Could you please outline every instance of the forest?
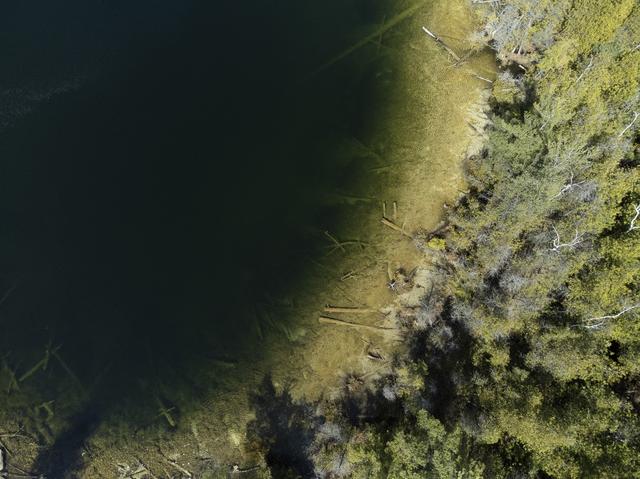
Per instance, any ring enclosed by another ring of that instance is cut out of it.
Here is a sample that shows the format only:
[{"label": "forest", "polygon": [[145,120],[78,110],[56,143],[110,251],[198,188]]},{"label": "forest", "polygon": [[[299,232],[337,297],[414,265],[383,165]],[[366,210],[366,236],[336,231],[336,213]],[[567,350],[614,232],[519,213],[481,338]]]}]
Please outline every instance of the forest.
[{"label": "forest", "polygon": [[298,404],[266,383],[254,400],[258,414],[253,426],[254,441],[264,449],[273,477],[436,478],[640,478],[640,153],[638,143],[640,120],[640,7],[636,0],[504,0],[472,2],[484,21],[476,43],[494,49],[501,68],[490,98],[490,121],[483,150],[465,161],[468,190],[447,216],[448,227],[428,242],[416,242],[436,262],[435,285],[405,333],[406,352],[396,359],[394,374],[383,379],[375,390],[345,394],[341,400],[327,404]]}]

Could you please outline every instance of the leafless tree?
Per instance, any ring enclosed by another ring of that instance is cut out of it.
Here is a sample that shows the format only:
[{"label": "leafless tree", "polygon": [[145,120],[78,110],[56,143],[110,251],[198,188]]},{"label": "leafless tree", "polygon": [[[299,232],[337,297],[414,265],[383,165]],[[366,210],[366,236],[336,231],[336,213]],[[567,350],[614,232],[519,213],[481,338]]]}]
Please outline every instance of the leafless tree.
[{"label": "leafless tree", "polygon": [[630,225],[628,231],[629,232],[633,230],[640,229],[640,226],[636,226],[636,222],[640,216],[640,203],[634,207],[635,211],[635,214],[630,223]]},{"label": "leafless tree", "polygon": [[555,227],[556,226],[552,226],[554,232],[556,237],[553,240],[553,248],[550,250],[557,252],[564,248],[573,248],[581,243],[582,243],[585,233],[579,233],[577,229],[576,229],[574,237],[570,242],[563,243],[560,237],[559,233]]}]

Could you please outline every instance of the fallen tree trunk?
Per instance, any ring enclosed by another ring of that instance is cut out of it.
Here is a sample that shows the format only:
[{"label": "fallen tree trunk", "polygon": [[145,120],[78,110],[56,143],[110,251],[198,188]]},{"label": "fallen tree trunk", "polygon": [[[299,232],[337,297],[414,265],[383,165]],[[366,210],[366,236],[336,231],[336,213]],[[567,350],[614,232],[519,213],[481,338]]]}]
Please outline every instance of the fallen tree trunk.
[{"label": "fallen tree trunk", "polygon": [[424,32],[440,45],[447,53],[453,57],[456,62],[460,62],[461,58],[438,36],[423,26],[422,28]]},{"label": "fallen tree trunk", "polygon": [[404,229],[388,219],[383,217],[381,220],[382,224],[412,239],[413,239],[413,236],[406,232]]},{"label": "fallen tree trunk", "polygon": [[373,309],[353,307],[344,307],[326,306],[323,310],[327,313],[341,313],[362,314],[366,314],[379,312],[377,310]]},{"label": "fallen tree trunk", "polygon": [[329,324],[343,326],[351,327],[357,329],[361,329],[379,331],[394,331],[395,328],[367,325],[356,323],[346,321],[326,316],[319,316],[319,322],[325,324]]}]

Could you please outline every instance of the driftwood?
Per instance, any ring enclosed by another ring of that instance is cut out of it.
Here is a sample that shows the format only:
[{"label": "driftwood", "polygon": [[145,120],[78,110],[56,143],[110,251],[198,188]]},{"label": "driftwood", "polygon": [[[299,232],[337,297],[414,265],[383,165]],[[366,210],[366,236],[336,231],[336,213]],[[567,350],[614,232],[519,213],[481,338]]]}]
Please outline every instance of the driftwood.
[{"label": "driftwood", "polygon": [[460,62],[461,58],[438,36],[423,26],[422,30],[429,36],[444,49],[447,53],[453,57],[456,62]]},{"label": "driftwood", "polygon": [[366,314],[379,312],[375,309],[352,307],[345,307],[329,306],[329,305],[324,308],[325,313],[341,313],[362,314]]},{"label": "driftwood", "polygon": [[356,323],[321,315],[319,318],[319,322],[324,324],[328,324],[344,326],[351,327],[357,329],[363,329],[377,331],[394,331],[395,328],[367,325]]},{"label": "driftwood", "polygon": [[401,227],[392,221],[388,219],[383,217],[381,220],[382,224],[400,233],[409,238],[413,239],[413,236],[405,231],[404,228]]}]

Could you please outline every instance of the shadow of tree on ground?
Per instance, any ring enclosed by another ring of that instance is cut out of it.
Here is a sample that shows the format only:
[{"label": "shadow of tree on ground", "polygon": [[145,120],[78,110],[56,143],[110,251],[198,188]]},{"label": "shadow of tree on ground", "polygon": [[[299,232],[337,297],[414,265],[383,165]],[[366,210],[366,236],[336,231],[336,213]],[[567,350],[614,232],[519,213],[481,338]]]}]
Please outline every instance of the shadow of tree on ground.
[{"label": "shadow of tree on ground", "polygon": [[265,452],[265,457],[273,477],[284,478],[315,478],[314,465],[311,459],[311,453],[319,428],[324,421],[324,417],[316,415],[316,405],[302,402],[294,402],[288,388],[278,393],[270,376],[266,376],[257,392],[250,398],[257,417],[249,424],[247,429],[249,439],[259,448]]}]

